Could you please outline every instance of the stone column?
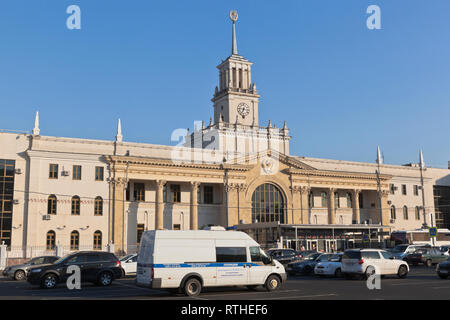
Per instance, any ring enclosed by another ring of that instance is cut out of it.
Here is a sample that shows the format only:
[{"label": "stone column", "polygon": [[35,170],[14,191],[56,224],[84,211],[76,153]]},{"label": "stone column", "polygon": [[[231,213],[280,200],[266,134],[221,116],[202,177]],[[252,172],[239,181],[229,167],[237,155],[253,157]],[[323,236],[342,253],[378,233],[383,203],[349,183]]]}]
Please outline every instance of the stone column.
[{"label": "stone column", "polygon": [[360,215],[359,198],[359,194],[361,191],[362,190],[354,189],[356,190],[352,190],[352,201],[353,215],[354,219],[356,222],[356,224],[360,224],[361,222]]},{"label": "stone column", "polygon": [[381,193],[381,222],[383,226],[387,226],[390,225],[390,209],[388,203],[389,190],[382,190]]},{"label": "stone column", "polygon": [[126,249],[125,246],[124,211],[125,201],[125,190],[126,180],[123,178],[115,178],[111,180],[113,187],[113,195],[114,199],[113,210],[112,224],[113,238],[113,242],[116,246],[116,249],[123,251]]},{"label": "stone column", "polygon": [[190,196],[190,230],[197,230],[198,228],[198,194],[197,194],[200,183],[201,182],[191,182],[190,185],[191,185]]},{"label": "stone column", "polygon": [[335,199],[334,194],[336,190],[335,188],[329,188],[328,191],[329,195],[328,196],[328,223],[331,224],[335,224]]},{"label": "stone column", "polygon": [[163,211],[164,204],[163,199],[163,188],[166,182],[165,180],[156,180],[156,198],[155,205],[156,203],[155,210],[155,230],[161,230],[164,228]]}]

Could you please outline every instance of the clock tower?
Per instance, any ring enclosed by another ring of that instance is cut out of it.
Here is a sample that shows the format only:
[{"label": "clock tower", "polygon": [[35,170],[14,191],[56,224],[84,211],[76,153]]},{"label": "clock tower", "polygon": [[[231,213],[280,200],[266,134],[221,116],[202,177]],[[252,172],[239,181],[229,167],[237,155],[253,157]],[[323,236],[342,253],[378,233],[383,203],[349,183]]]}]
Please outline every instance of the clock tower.
[{"label": "clock tower", "polygon": [[236,36],[236,30],[235,26],[237,19],[237,11],[230,11],[230,18],[232,21],[232,54],[217,67],[219,71],[219,84],[216,88],[212,101],[214,104],[214,123],[222,122],[230,124],[237,124],[247,126],[258,126],[258,108],[259,96],[257,92],[255,84],[251,80],[251,67],[253,63],[247,60],[238,54]]}]

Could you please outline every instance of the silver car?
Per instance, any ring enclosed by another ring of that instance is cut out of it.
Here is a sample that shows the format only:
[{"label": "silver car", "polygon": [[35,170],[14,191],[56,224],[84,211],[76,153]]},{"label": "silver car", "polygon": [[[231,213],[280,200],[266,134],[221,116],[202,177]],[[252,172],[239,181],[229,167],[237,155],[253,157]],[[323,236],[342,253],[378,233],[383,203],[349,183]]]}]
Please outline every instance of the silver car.
[{"label": "silver car", "polygon": [[35,266],[45,264],[54,264],[52,263],[59,259],[59,257],[55,256],[39,256],[41,257],[37,257],[33,258],[26,263],[17,265],[10,266],[3,270],[3,276],[9,277],[14,279],[17,280],[25,280],[28,269]]}]

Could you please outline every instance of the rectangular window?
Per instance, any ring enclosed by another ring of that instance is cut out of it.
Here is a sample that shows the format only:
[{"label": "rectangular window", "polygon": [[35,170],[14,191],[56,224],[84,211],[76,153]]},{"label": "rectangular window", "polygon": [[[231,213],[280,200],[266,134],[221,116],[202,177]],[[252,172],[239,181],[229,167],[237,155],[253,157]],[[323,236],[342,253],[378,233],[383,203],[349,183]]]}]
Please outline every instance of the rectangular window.
[{"label": "rectangular window", "polygon": [[395,193],[395,188],[394,184],[389,184],[389,186],[390,194],[394,195]]},{"label": "rectangular window", "polygon": [[141,241],[141,239],[145,229],[144,226],[144,224],[137,224],[137,243],[140,243]]},{"label": "rectangular window", "polygon": [[181,225],[179,224],[174,224],[173,226],[173,230],[181,230]]},{"label": "rectangular window", "polygon": [[403,184],[402,187],[402,195],[407,195],[407,189],[405,184]]},{"label": "rectangular window", "polygon": [[207,204],[213,204],[213,187],[211,186],[204,186],[203,190],[204,194],[204,203]]},{"label": "rectangular window", "polygon": [[145,184],[143,183],[134,183],[134,201],[144,202],[145,200]]},{"label": "rectangular window", "polygon": [[413,189],[414,191],[414,195],[417,196],[419,195],[419,186],[418,185],[414,185]]},{"label": "rectangular window", "polygon": [[81,180],[81,166],[79,165],[73,165],[73,180]]},{"label": "rectangular window", "polygon": [[246,262],[247,260],[246,248],[244,247],[216,247],[216,262]]},{"label": "rectangular window", "polygon": [[177,203],[181,202],[181,196],[180,185],[174,184],[175,185],[170,185],[171,194],[172,196],[171,198],[172,202]]},{"label": "rectangular window", "polygon": [[103,181],[104,179],[104,167],[95,167],[95,181]]},{"label": "rectangular window", "polygon": [[321,203],[322,207],[328,207],[328,196],[326,192],[321,192]]},{"label": "rectangular window", "polygon": [[52,179],[58,179],[58,164],[50,164],[49,167],[49,178]]}]

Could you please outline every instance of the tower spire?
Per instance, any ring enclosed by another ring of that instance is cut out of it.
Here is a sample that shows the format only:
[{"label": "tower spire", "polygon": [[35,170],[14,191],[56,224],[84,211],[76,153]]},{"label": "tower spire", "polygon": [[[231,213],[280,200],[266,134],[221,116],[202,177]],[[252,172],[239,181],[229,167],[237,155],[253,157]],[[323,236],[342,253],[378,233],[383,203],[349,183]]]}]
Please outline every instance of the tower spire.
[{"label": "tower spire", "polygon": [[34,136],[35,135],[39,135],[40,134],[39,123],[39,113],[37,110],[35,117],[34,127],[32,132]]},{"label": "tower spire", "polygon": [[383,161],[381,154],[380,148],[378,145],[377,150],[377,158],[376,163],[380,165],[384,162]]},{"label": "tower spire", "polygon": [[232,28],[232,55],[238,55],[237,43],[236,36],[235,22],[237,21],[238,17],[237,11],[235,10],[231,10],[229,16],[233,23]]},{"label": "tower spire", "polygon": [[119,117],[117,127],[116,142],[122,142],[123,137],[122,134],[121,121]]}]

